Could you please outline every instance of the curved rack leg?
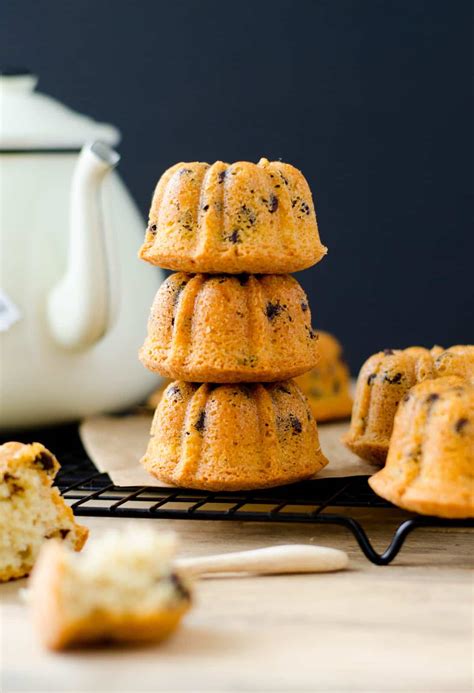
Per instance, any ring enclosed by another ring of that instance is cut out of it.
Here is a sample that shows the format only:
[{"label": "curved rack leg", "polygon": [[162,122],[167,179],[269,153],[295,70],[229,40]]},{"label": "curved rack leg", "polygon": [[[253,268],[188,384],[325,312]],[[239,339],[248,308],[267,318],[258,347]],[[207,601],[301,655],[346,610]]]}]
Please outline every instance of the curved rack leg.
[{"label": "curved rack leg", "polygon": [[417,517],[406,520],[400,524],[396,530],[392,539],[386,550],[381,555],[376,551],[372,545],[365,531],[359,522],[350,517],[339,515],[326,514],[318,516],[317,521],[326,524],[336,524],[345,527],[351,531],[365,556],[373,563],[377,565],[388,565],[397,556],[403,545],[408,535],[414,530],[420,527],[474,527],[474,522],[471,520],[447,520],[431,517]]},{"label": "curved rack leg", "polygon": [[396,556],[399,552],[408,534],[418,526],[417,520],[411,519],[404,522],[398,527],[387,549],[381,555],[376,551],[372,545],[365,531],[359,522],[352,518],[339,515],[327,514],[318,516],[318,521],[327,524],[336,524],[344,527],[350,530],[354,536],[360,548],[368,560],[377,565],[388,565]]}]

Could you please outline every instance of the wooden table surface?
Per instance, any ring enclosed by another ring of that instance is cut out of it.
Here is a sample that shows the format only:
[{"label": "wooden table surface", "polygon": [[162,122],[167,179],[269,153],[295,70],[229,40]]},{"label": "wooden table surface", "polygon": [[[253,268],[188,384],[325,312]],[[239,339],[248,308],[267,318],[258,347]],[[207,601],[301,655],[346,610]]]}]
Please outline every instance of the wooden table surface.
[{"label": "wooden table surface", "polygon": [[[43,650],[29,624],[28,613],[18,594],[26,581],[0,585],[1,618],[0,643],[1,693],[13,691],[131,691],[286,691],[357,691],[452,692],[472,690],[472,661],[473,627],[472,535],[466,530],[417,529],[409,538],[399,557],[389,567],[375,567],[360,554],[352,536],[342,528],[306,525],[196,521],[138,520],[165,529],[173,528],[179,532],[183,555],[194,555],[288,543],[312,543],[344,548],[350,555],[351,569],[337,574],[205,579],[197,583],[195,605],[174,637],[165,643],[133,649],[119,648],[52,654]],[[395,525],[404,515],[400,510],[351,510],[361,520],[379,549],[385,548]],[[128,521],[118,519],[80,518],[91,528],[91,540],[111,525],[117,526]]]}]

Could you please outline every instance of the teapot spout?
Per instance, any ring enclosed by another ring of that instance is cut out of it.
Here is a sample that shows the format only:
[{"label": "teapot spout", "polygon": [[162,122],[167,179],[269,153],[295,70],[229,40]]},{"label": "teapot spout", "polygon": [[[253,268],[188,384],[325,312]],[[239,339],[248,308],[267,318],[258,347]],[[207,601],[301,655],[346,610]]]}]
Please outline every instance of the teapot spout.
[{"label": "teapot spout", "polygon": [[108,326],[110,309],[108,266],[105,238],[100,199],[101,184],[106,174],[116,166],[120,158],[119,154],[105,144],[98,141],[83,147],[78,159],[72,180],[68,256],[66,272],[59,282],[52,290],[48,298],[47,312],[50,329],[55,341],[64,348],[78,350],[89,347],[105,335]]}]

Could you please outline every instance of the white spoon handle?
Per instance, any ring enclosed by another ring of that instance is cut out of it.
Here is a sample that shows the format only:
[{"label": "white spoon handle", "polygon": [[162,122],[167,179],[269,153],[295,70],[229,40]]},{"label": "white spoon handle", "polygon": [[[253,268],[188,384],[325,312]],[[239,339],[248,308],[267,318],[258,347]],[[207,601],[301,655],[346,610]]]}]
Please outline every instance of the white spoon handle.
[{"label": "white spoon handle", "polygon": [[180,559],[176,561],[177,568],[195,576],[211,573],[236,572],[245,572],[261,574],[275,574],[336,571],[346,568],[348,564],[348,557],[346,553],[338,549],[307,545],[284,545],[253,550],[193,558]]}]

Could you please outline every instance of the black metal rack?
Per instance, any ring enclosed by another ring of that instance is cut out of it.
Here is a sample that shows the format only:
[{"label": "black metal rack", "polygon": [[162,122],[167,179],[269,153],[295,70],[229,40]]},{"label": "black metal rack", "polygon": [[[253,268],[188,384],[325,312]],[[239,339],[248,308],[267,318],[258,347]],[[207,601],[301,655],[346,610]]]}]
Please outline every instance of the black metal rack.
[{"label": "black metal rack", "polygon": [[[449,520],[420,516],[409,517],[398,526],[386,550],[381,554],[375,550],[361,524],[347,513],[347,508],[393,507],[374,494],[367,483],[367,477],[354,477],[338,479],[321,479],[268,490],[237,492],[211,492],[163,487],[117,487],[111,481],[108,475],[97,471],[83,448],[75,425],[25,434],[18,438],[27,442],[34,438],[41,441],[56,453],[62,465],[56,481],[59,488],[77,515],[140,518],[156,518],[201,520],[307,523],[337,525],[351,531],[364,555],[374,564],[387,565],[396,557],[409,533],[420,527],[474,527],[474,520]],[[344,513],[329,512],[327,508],[345,508]]]}]

